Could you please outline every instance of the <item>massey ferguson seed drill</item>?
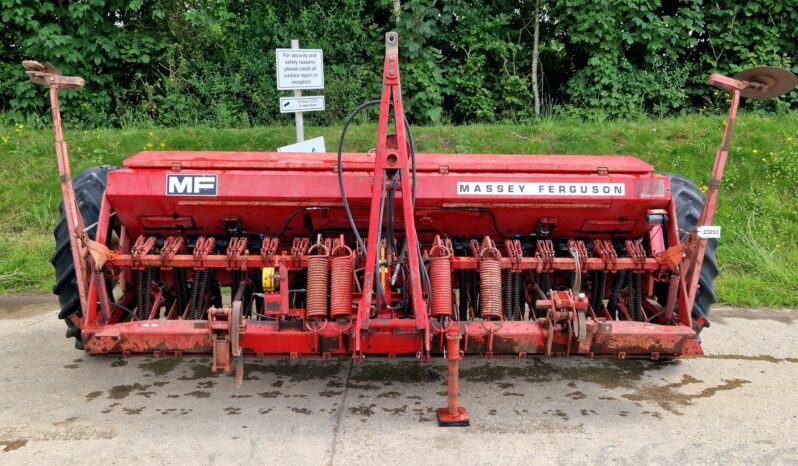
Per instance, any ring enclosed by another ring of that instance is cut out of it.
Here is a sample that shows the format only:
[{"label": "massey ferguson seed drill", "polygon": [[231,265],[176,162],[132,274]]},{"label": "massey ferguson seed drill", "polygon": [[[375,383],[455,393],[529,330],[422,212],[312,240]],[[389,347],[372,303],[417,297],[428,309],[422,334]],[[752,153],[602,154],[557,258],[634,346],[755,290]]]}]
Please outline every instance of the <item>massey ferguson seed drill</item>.
[{"label": "massey ferguson seed drill", "polygon": [[[122,168],[103,166],[88,169],[72,180],[59,110],[58,90],[83,87],[83,78],[62,76],[51,64],[23,62],[31,81],[49,87],[63,204],[61,220],[55,230],[56,289],[69,337],[88,354],[211,355],[212,370],[234,371],[240,384],[244,358],[282,357],[286,359],[348,357],[359,363],[366,356],[410,356],[425,364],[435,354],[448,359],[448,406],[437,410],[439,425],[468,425],[468,413],[458,403],[458,361],[465,356],[482,357],[570,356],[659,359],[703,354],[698,335],[707,326],[716,274],[715,248],[720,230],[712,222],[739,98],[768,98],[791,91],[797,82],[791,72],[769,67],[750,69],[731,78],[712,74],[710,84],[732,95],[728,122],[705,195],[682,176],[656,174],[652,165],[628,156],[544,155],[469,155],[416,153],[412,133],[404,112],[400,82],[398,35],[386,34],[382,97],[359,106],[344,124],[337,153],[143,151],[127,159]],[[375,149],[367,153],[343,153],[347,127],[357,114],[369,107],[380,107]]]}]

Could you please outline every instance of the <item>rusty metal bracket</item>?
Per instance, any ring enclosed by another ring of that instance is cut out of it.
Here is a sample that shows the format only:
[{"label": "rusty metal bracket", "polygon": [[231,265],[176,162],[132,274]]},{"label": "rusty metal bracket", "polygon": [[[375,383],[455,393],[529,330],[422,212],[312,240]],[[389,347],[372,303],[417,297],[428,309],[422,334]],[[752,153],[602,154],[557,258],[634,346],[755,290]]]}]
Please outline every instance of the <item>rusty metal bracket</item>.
[{"label": "rusty metal bracket", "polygon": [[642,244],[642,240],[626,240],[625,243],[627,251],[633,260],[635,264],[635,272],[640,273],[644,272],[645,268],[646,261],[647,255],[645,249]]},{"label": "rusty metal bracket", "polygon": [[215,245],[215,237],[199,237],[194,248],[193,256],[195,263],[194,270],[203,270],[206,268],[205,261],[207,257]]},{"label": "rusty metal bracket", "polygon": [[535,257],[538,259],[537,273],[548,272],[552,271],[555,255],[553,244],[552,240],[537,240]]},{"label": "rusty metal bracket", "polygon": [[617,270],[617,254],[610,240],[594,240],[594,253],[605,262],[605,271],[614,272]]},{"label": "rusty metal bracket", "polygon": [[523,252],[521,244],[519,240],[515,239],[505,241],[505,247],[507,255],[511,260],[512,265],[511,270],[515,272],[521,272],[521,260],[523,256]]},{"label": "rusty metal bracket", "polygon": [[144,266],[142,264],[142,256],[147,254],[153,249],[156,239],[155,237],[149,237],[139,236],[131,249],[131,258],[133,263],[132,270],[144,270]]},{"label": "rusty metal bracket", "polygon": [[279,239],[276,237],[267,237],[263,239],[261,250],[261,256],[264,263],[271,260],[275,255],[279,244]]},{"label": "rusty metal bracket", "polygon": [[588,307],[588,301],[581,296],[577,300],[570,290],[561,291],[551,290],[548,299],[536,301],[535,306],[538,310],[547,312],[544,318],[547,329],[545,355],[551,357],[554,338],[559,328],[567,334],[566,356],[571,352],[571,341],[574,337],[579,344],[583,345],[587,337],[587,322],[586,311]]},{"label": "rusty metal bracket", "polygon": [[166,239],[163,247],[161,249],[161,258],[162,264],[161,268],[165,270],[170,270],[173,268],[170,264],[171,259],[178,253],[181,248],[183,244],[183,237],[171,236]]},{"label": "rusty metal bracket", "polygon": [[246,247],[248,241],[246,237],[234,237],[230,239],[226,253],[227,259],[227,263],[226,270],[239,269],[246,271],[247,267],[246,260],[248,253]]}]

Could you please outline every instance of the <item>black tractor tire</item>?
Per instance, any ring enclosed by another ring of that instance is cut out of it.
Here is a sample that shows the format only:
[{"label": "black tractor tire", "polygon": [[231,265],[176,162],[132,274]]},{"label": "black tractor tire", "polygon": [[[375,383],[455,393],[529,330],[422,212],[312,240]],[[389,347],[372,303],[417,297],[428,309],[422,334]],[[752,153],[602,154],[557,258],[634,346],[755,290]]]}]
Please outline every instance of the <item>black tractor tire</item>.
[{"label": "black tractor tire", "polygon": [[[76,282],[75,268],[71,250],[69,232],[62,201],[60,208],[60,220],[53,232],[56,246],[51,262],[55,270],[55,284],[52,292],[57,295],[59,300],[60,310],[58,317],[66,322],[67,327],[66,338],[75,338],[75,348],[83,350],[81,331],[70,318],[72,315],[82,316],[79,294]],[[90,227],[98,221],[102,201],[106,186],[108,172],[117,168],[110,166],[105,165],[90,168],[80,173],[73,181],[73,187],[80,211],[84,221],[85,227]],[[96,235],[96,227],[89,228],[87,233],[90,238],[94,239]]]},{"label": "black tractor tire", "polygon": [[[692,180],[676,174],[667,173],[671,183],[671,193],[675,203],[677,222],[681,241],[686,239],[696,226],[704,204],[705,198],[704,194]],[[708,328],[709,324],[708,318],[711,305],[716,302],[716,295],[714,289],[714,282],[719,273],[716,257],[716,251],[718,243],[718,239],[708,239],[700,276],[699,284],[692,312],[693,319],[704,317]]]}]

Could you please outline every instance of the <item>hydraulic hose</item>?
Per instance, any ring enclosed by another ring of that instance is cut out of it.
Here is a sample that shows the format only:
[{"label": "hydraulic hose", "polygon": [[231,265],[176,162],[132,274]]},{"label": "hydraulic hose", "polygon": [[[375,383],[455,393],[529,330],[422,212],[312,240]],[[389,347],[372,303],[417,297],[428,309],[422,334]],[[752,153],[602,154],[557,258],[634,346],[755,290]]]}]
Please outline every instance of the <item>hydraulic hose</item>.
[{"label": "hydraulic hose", "polygon": [[[366,252],[366,247],[364,242],[354,221],[348,201],[343,180],[343,166],[342,162],[343,146],[346,134],[349,126],[357,115],[367,108],[381,104],[381,100],[371,100],[360,105],[349,115],[343,127],[339,140],[337,156],[337,169],[340,193],[347,218],[357,242],[362,251]],[[412,184],[411,189],[411,194],[413,206],[415,206],[416,194],[416,172],[415,145],[409,122],[405,116],[404,120],[408,141],[410,151]],[[379,296],[385,299],[385,294],[381,283],[377,280]],[[429,291],[429,278],[423,269],[422,274],[423,280]],[[404,258],[405,252],[404,247],[398,262],[401,263]],[[383,188],[382,199],[384,203],[385,195],[385,191]],[[392,281],[395,281],[395,273]],[[381,222],[383,217],[380,215]]]},{"label": "hydraulic hose", "polygon": [[620,270],[617,274],[613,283],[610,296],[607,307],[608,312],[612,315],[615,314],[617,305],[626,280],[627,272],[626,270]]},{"label": "hydraulic hose", "polygon": [[[337,169],[340,192],[346,215],[354,235],[361,250],[366,251],[365,245],[354,221],[348,201],[343,180],[343,169],[342,158],[344,141],[349,126],[357,115],[367,108],[381,104],[381,100],[373,100],[364,103],[357,107],[348,117],[343,127],[339,140],[337,158]],[[415,146],[409,122],[405,116],[404,121],[410,149],[412,184],[411,194],[414,207],[415,206],[416,194],[416,186],[415,188],[416,174]]]}]

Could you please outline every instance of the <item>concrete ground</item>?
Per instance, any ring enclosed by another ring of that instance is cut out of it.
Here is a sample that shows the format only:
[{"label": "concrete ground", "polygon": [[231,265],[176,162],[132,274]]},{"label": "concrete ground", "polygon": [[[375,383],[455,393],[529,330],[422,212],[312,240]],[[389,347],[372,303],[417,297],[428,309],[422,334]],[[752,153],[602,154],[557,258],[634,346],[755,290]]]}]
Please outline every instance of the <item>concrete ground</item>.
[{"label": "concrete ground", "polygon": [[798,463],[798,345],[795,334],[798,311],[714,309],[712,326],[703,336],[708,357],[667,363],[586,359],[466,360],[462,369],[462,403],[471,413],[472,425],[467,428],[438,428],[433,409],[445,405],[445,364],[441,358],[424,367],[412,362],[366,361],[362,367],[351,367],[350,361],[304,361],[290,368],[279,362],[247,362],[245,384],[236,390],[232,376],[210,374],[208,358],[147,358],[91,357],[75,350],[63,337],[65,326],[55,318],[55,299],[44,295],[0,296],[0,464],[146,463],[173,464],[570,464],[616,463],[701,464]]}]

